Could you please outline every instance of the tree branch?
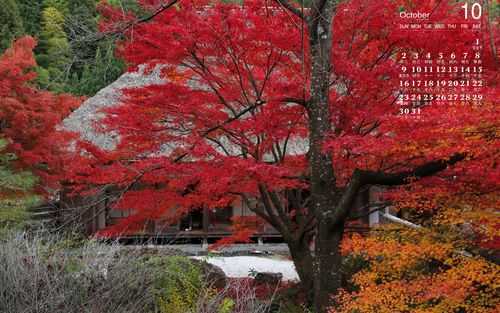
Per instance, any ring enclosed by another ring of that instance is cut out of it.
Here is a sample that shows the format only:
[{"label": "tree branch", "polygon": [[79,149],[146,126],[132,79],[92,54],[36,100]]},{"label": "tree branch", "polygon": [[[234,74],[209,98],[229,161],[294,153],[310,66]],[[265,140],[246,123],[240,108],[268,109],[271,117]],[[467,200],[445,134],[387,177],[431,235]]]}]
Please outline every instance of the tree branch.
[{"label": "tree branch", "polygon": [[280,232],[285,240],[286,241],[291,239],[291,235],[290,231],[280,218],[273,212],[272,205],[265,187],[263,184],[259,184],[259,186],[258,186],[264,208],[266,211],[269,217],[274,223],[277,227],[276,227]]},{"label": "tree branch", "polygon": [[286,9],[295,15],[302,19],[304,19],[304,15],[303,14],[299,9],[295,7],[287,0],[274,0],[277,2]]},{"label": "tree branch", "polygon": [[359,170],[355,170],[353,175],[350,181],[346,187],[338,204],[332,215],[325,217],[328,219],[328,223],[333,227],[337,226],[338,223],[342,223],[346,220],[355,198],[357,196],[358,192],[363,185],[361,177],[361,174]]},{"label": "tree branch", "polygon": [[333,214],[326,217],[329,221],[330,227],[334,227],[339,223],[345,222],[356,196],[361,188],[366,185],[376,185],[395,186],[409,183],[409,178],[413,177],[417,179],[433,175],[445,169],[449,166],[457,163],[465,159],[466,154],[462,153],[456,153],[447,159],[432,161],[417,167],[413,170],[393,174],[381,172],[368,171],[356,169],[341,198]]},{"label": "tree branch", "polygon": [[212,132],[238,119],[247,113],[255,109],[264,104],[265,104],[265,101],[259,100],[254,104],[244,109],[238,113],[234,116],[226,120],[221,123],[214,126],[204,131],[203,132],[201,136],[204,137],[211,133]]},{"label": "tree branch", "polygon": [[278,225],[276,225],[274,221],[271,218],[262,208],[258,207],[258,205],[252,206],[249,199],[248,198],[245,194],[240,194],[240,195],[245,203],[249,209],[255,213],[260,217],[262,218],[272,226],[278,229]]},{"label": "tree branch", "polygon": [[168,3],[164,4],[163,4],[155,11],[149,15],[145,17],[132,21],[126,24],[122,27],[119,27],[118,29],[107,32],[101,33],[101,35],[96,40],[100,40],[108,36],[122,34],[130,28],[138,24],[144,23],[149,21],[151,20],[163,12],[176,4],[179,0],[173,0]]},{"label": "tree branch", "polygon": [[359,172],[363,185],[380,185],[393,186],[407,184],[409,178],[415,177],[417,179],[433,175],[440,171],[445,170],[448,166],[453,165],[465,159],[466,155],[465,153],[456,153],[448,159],[445,159],[429,162],[418,167],[413,170],[396,173],[389,173],[369,171],[364,171],[360,170]]},{"label": "tree branch", "polygon": [[285,211],[276,192],[272,191],[266,190],[269,195],[272,202],[279,216],[288,230],[291,231],[292,229],[292,223],[289,217]]}]

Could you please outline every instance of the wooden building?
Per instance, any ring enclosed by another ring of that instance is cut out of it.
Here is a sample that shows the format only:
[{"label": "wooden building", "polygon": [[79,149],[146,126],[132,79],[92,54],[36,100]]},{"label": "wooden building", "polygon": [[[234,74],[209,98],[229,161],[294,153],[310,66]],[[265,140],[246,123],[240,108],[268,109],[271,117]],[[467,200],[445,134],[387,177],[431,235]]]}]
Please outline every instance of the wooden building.
[{"label": "wooden building", "polygon": [[[161,66],[149,73],[145,73],[141,68],[136,72],[127,72],[114,82],[100,91],[94,96],[88,99],[76,110],[62,122],[61,128],[78,133],[82,139],[90,142],[104,150],[113,150],[120,138],[115,134],[100,132],[94,128],[104,116],[103,109],[118,105],[122,90],[126,88],[136,88],[161,83],[163,79],[160,74]],[[254,214],[251,210],[241,203],[234,203],[230,208],[211,210],[213,209],[202,209],[193,212],[174,224],[170,224],[163,220],[150,221],[144,225],[144,229],[133,236],[137,237],[154,238],[162,238],[169,240],[184,238],[202,238],[207,239],[223,237],[230,234],[231,216],[250,216]],[[109,198],[105,193],[83,198],[77,198],[68,196],[63,193],[60,200],[60,224],[64,225],[78,222],[81,226],[83,232],[90,235],[117,223],[122,219],[133,213],[133,207],[128,211],[121,211],[111,209]],[[373,200],[370,191],[359,194],[355,205],[356,209],[354,213],[360,216],[360,226],[351,225],[350,229],[363,230],[379,220],[371,214],[367,214],[360,208],[367,208],[367,204]],[[255,236],[263,239],[280,238],[279,233],[269,225],[261,223]],[[291,154],[306,153],[307,145],[303,142],[299,142],[293,145],[290,141],[288,146]]]},{"label": "wooden building", "polygon": [[[194,210],[185,216],[173,222],[166,219],[151,220],[146,222],[141,230],[120,237],[121,240],[149,241],[150,240],[166,242],[198,241],[209,242],[231,235],[232,216],[256,216],[243,202],[235,202],[232,206],[218,209],[205,208],[198,210]],[[133,209],[128,210],[114,209],[110,206],[110,195],[103,194],[84,197],[61,197],[58,207],[60,211],[58,225],[66,225],[79,228],[81,232],[89,236],[116,224],[134,213]],[[346,230],[363,232],[382,221],[378,212],[370,212],[370,203],[376,201],[376,194],[372,189],[361,193],[356,200],[351,215],[356,218],[355,222],[347,225]],[[254,226],[257,230],[253,237],[257,242],[270,241],[281,241],[281,236],[277,230],[267,223],[263,221]]]}]

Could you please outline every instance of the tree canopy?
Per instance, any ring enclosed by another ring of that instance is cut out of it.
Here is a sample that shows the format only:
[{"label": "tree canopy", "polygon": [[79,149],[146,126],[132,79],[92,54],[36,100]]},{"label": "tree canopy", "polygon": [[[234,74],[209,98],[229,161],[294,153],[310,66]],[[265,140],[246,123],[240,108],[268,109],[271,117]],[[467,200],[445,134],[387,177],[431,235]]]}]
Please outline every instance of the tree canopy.
[{"label": "tree canopy", "polygon": [[[283,0],[273,3],[249,0],[242,5],[197,1],[145,2],[142,7],[151,14],[144,19],[106,5],[102,10],[109,23],[102,25],[102,30],[112,33],[119,31],[127,35],[119,50],[132,71],[144,66],[146,72],[157,71],[163,80],[153,85],[127,90],[119,105],[106,110],[103,131],[119,134],[117,148],[108,152],[83,141],[79,146],[92,156],[83,164],[74,164],[72,179],[83,186],[120,186],[124,191],[115,208],[133,208],[137,213],[103,234],[110,235],[137,229],[147,220],[168,216],[173,218],[201,207],[220,208],[236,203],[245,203],[261,218],[278,229],[288,244],[303,284],[314,283],[316,309],[322,313],[331,301],[328,294],[340,287],[339,265],[341,261],[339,251],[345,224],[349,219],[355,196],[370,186],[386,186],[383,198],[398,208],[410,209],[417,214],[466,214],[474,232],[482,232],[483,223],[496,222],[485,218],[494,214],[498,182],[498,114],[495,108],[498,97],[498,57],[494,48],[498,43],[498,28],[483,27],[478,40],[482,41],[483,97],[482,102],[416,101],[410,105],[419,112],[418,116],[409,116],[400,111],[399,96],[406,90],[400,81],[402,51],[434,54],[475,55],[472,45],[478,34],[457,29],[446,32],[409,32],[399,28],[399,12],[403,9],[432,13],[432,22],[461,22],[458,3],[427,1],[422,2],[361,0],[316,2],[308,10]],[[313,256],[308,249],[312,235],[317,239]],[[440,79],[439,73],[429,73],[431,79]],[[472,88],[464,87],[462,92],[472,92]],[[465,79],[459,73],[453,80]]]},{"label": "tree canopy", "polygon": [[58,95],[36,88],[33,84],[37,73],[33,70],[36,64],[32,50],[37,42],[31,37],[23,37],[13,43],[12,47],[6,50],[4,54],[0,56],[1,79],[0,88],[0,131],[1,139],[7,142],[7,152],[14,153],[18,159],[19,167],[36,172],[44,179],[47,184],[56,183],[57,179],[50,178],[51,174],[60,175],[59,171],[61,164],[57,161],[61,154],[63,146],[56,144],[68,141],[65,135],[55,130],[57,126],[71,111],[79,105],[81,99],[65,94]]},{"label": "tree canopy", "polygon": [[[285,0],[230,3],[193,0],[104,2],[97,6],[94,1],[44,0],[41,6],[33,6],[39,17],[21,14],[16,1],[7,1],[2,13],[5,51],[0,57],[0,183],[11,189],[33,186],[35,173],[49,193],[65,185],[65,190],[86,195],[110,187],[119,194],[111,204],[114,209],[132,210],[136,213],[98,234],[106,237],[139,231],[149,220],[162,218],[173,221],[194,210],[244,205],[256,214],[257,218],[233,217],[234,234],[223,242],[247,241],[262,221],[277,229],[288,246],[303,287],[317,312],[497,312],[498,266],[488,261],[487,249],[498,248],[498,130],[498,56],[499,30],[494,5],[484,7],[480,30],[410,31],[400,28],[401,12],[430,12],[428,23],[463,23],[459,1],[314,0],[307,4]],[[114,94],[119,104],[103,109],[93,130],[113,135],[114,145],[109,149],[78,138],[59,125],[82,100],[63,91],[90,95],[120,74],[122,61],[116,60],[114,43],[129,71],[157,77],[153,83]],[[458,89],[437,88],[440,81],[454,85],[470,79],[470,72],[458,71],[445,80],[439,69],[426,73],[426,79],[434,83],[425,90],[427,97],[401,102],[411,89],[403,80],[407,57],[447,58],[475,64],[477,86],[463,83]],[[413,231],[384,226],[364,236],[345,234],[345,226],[361,217],[353,213],[355,198],[374,187],[380,190],[368,211],[387,207],[421,226]],[[346,279],[342,267],[351,260],[360,260],[356,273]],[[18,38],[24,31],[37,33],[40,44],[31,36]],[[456,93],[479,96],[455,100]],[[25,7],[30,1],[18,2]]]}]

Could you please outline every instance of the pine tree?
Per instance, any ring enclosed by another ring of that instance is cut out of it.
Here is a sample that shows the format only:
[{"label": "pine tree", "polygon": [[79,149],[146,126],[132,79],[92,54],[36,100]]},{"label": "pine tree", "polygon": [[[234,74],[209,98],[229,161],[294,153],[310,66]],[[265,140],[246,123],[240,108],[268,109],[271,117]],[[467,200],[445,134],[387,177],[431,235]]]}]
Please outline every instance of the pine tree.
[{"label": "pine tree", "polygon": [[12,41],[24,33],[24,29],[22,19],[20,14],[19,9],[15,0],[0,0],[0,53],[4,51],[8,47],[9,47]]},{"label": "pine tree", "polygon": [[43,0],[42,7],[42,9],[45,9],[51,7],[56,9],[60,12],[65,16],[67,16],[69,14],[69,10],[68,1],[66,0]]},{"label": "pine tree", "polygon": [[124,66],[123,62],[115,57],[114,52],[114,44],[111,40],[102,44],[103,47],[97,48],[95,57],[92,63],[84,65],[80,78],[75,72],[72,76],[71,82],[68,86],[68,92],[78,95],[92,95],[118,78],[123,72]]},{"label": "pine tree", "polygon": [[97,14],[96,7],[97,1],[95,0],[69,0],[67,1],[68,5],[68,8],[71,15],[76,16],[86,16],[90,18],[95,18]]},{"label": "pine tree", "polygon": [[68,4],[69,14],[66,18],[66,30],[70,44],[71,54],[73,60],[70,75],[71,79],[65,85],[65,91],[80,95],[92,95],[116,79],[123,71],[123,63],[114,57],[114,48],[115,44],[113,39],[96,40],[97,24],[99,17],[96,6],[96,0],[68,0]]},{"label": "pine tree", "polygon": [[79,77],[82,73],[85,65],[94,60],[98,48],[99,42],[95,40],[95,35],[97,31],[97,21],[98,17],[95,0],[69,0],[68,5],[69,13],[66,17],[65,23],[72,56],[74,61],[73,62],[71,70],[71,76],[76,73]]},{"label": "pine tree", "polygon": [[42,5],[41,1],[37,0],[17,0],[18,5],[20,14],[22,18],[23,23],[25,32],[28,34],[37,36],[40,31],[40,19],[41,15]]},{"label": "pine tree", "polygon": [[12,163],[16,158],[15,154],[5,152],[7,141],[1,138],[0,132],[0,237],[4,228],[13,228],[22,227],[28,217],[27,208],[35,204],[40,199],[31,192],[37,181],[36,177],[29,171],[15,171]]},{"label": "pine tree", "polygon": [[42,16],[41,20],[42,26],[40,36],[40,52],[37,56],[37,63],[48,72],[49,82],[49,86],[42,86],[52,90],[61,91],[63,87],[62,84],[65,80],[67,76],[65,72],[70,62],[70,49],[68,40],[64,28],[64,15],[56,7],[46,7],[42,12]]}]

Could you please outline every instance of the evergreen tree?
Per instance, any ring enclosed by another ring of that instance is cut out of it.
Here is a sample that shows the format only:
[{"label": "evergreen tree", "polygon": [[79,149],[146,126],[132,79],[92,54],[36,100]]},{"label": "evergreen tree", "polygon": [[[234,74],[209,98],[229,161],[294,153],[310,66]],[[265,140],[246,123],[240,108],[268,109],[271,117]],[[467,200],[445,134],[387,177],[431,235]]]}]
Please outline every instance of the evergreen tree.
[{"label": "evergreen tree", "polygon": [[96,7],[97,1],[95,0],[68,0],[67,2],[68,4],[68,8],[71,15],[76,16],[86,16],[90,18],[95,18],[97,15]]},{"label": "evergreen tree", "polygon": [[15,155],[4,151],[7,144],[7,140],[0,138],[0,238],[2,235],[4,227],[22,227],[28,218],[28,214],[26,208],[35,204],[40,199],[31,192],[38,179],[30,171],[15,171],[11,163],[16,159]]},{"label": "evergreen tree", "polygon": [[140,6],[137,0],[108,0],[107,2],[111,5],[115,7],[117,7],[124,11],[130,11],[134,12],[137,16],[142,16],[142,14],[146,13],[144,9]]},{"label": "evergreen tree", "polygon": [[15,191],[25,191],[29,190],[33,187],[36,182],[36,177],[29,172],[25,171],[17,172],[12,168],[12,163],[17,157],[11,153],[7,153],[3,150],[7,147],[7,140],[0,138],[0,189],[4,194],[6,190],[14,192]]},{"label": "evergreen tree", "polygon": [[96,7],[96,0],[68,0],[68,4],[69,14],[66,19],[66,30],[70,44],[72,59],[72,63],[70,76],[71,78],[65,85],[65,91],[80,95],[92,95],[116,79],[123,71],[123,63],[114,57],[114,41],[111,39],[98,39],[96,35],[98,30],[97,26],[99,17]]},{"label": "evergreen tree", "polygon": [[72,76],[75,72],[79,76],[83,73],[84,65],[94,60],[98,47],[98,43],[95,39],[95,35],[97,31],[97,26],[98,14],[96,8],[96,0],[68,0],[69,15],[66,18],[66,30],[70,44],[71,52],[73,57],[72,72]]},{"label": "evergreen tree", "polygon": [[84,65],[80,78],[75,72],[69,85],[68,83],[68,92],[78,95],[94,95],[95,93],[115,80],[123,73],[124,67],[124,63],[115,57],[114,52],[114,43],[111,41],[106,41],[97,49],[95,57],[92,63]]},{"label": "evergreen tree", "polygon": [[10,46],[11,42],[17,37],[18,37],[24,33],[24,29],[21,16],[17,4],[15,0],[0,0],[0,53]]},{"label": "evergreen tree", "polygon": [[67,16],[69,13],[68,0],[43,0],[42,7],[42,9],[50,8],[51,7],[57,9],[63,16]]},{"label": "evergreen tree", "polygon": [[40,30],[40,20],[41,14],[42,4],[40,0],[17,0],[18,5],[20,14],[22,18],[23,23],[25,32],[30,35],[37,36]]},{"label": "evergreen tree", "polygon": [[47,86],[42,86],[42,87],[57,91],[62,91],[62,84],[66,79],[67,75],[66,73],[70,60],[70,47],[64,28],[64,16],[56,7],[46,7],[42,12],[42,16],[41,20],[42,26],[40,36],[39,54],[37,56],[37,61],[39,65],[45,69],[48,73],[49,82]]}]

